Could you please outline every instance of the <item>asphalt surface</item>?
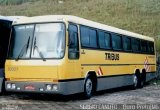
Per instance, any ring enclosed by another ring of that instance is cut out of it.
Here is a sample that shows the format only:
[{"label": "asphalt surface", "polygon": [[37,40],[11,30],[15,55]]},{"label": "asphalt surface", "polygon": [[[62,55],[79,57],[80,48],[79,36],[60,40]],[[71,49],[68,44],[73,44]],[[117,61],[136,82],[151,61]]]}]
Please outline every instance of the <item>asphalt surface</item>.
[{"label": "asphalt surface", "polygon": [[158,84],[152,82],[141,89],[132,90],[128,87],[126,87],[115,89],[108,90],[99,92],[96,94],[90,99],[83,99],[81,94],[66,96],[52,95],[32,94],[28,94],[10,93],[3,95],[0,96],[0,109],[5,110],[69,110],[88,109],[93,110],[93,109],[114,110],[159,110],[160,108],[159,103],[160,105],[160,85],[156,85]]}]

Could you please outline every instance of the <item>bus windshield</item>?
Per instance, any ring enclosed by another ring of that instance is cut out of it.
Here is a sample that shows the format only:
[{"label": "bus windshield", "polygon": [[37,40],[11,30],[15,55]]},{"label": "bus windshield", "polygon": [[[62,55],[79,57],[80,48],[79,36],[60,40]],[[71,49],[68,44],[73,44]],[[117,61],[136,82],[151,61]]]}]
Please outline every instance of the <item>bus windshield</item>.
[{"label": "bus windshield", "polygon": [[11,39],[10,44],[9,55],[8,53],[9,58],[14,59],[22,59],[33,58],[38,59],[57,58],[61,58],[64,56],[65,46],[65,27],[63,23],[45,23],[41,24],[35,24],[23,25],[19,25],[13,26]]}]

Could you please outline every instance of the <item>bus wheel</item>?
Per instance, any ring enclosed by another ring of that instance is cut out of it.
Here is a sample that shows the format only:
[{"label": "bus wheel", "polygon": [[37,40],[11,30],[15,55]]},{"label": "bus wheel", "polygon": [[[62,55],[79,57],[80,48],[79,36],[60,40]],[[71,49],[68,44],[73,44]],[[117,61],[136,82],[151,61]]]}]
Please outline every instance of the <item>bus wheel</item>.
[{"label": "bus wheel", "polygon": [[143,88],[145,83],[145,75],[146,74],[142,73],[140,78],[139,87],[139,88]]},{"label": "bus wheel", "polygon": [[93,83],[90,77],[88,77],[85,82],[84,87],[84,97],[88,99],[89,98],[92,96],[93,90]]},{"label": "bus wheel", "polygon": [[138,87],[138,78],[136,74],[134,74],[133,77],[133,83],[132,88],[135,89]]},{"label": "bus wheel", "polygon": [[144,81],[143,78],[140,82],[140,83],[139,87],[142,88],[144,87]]}]

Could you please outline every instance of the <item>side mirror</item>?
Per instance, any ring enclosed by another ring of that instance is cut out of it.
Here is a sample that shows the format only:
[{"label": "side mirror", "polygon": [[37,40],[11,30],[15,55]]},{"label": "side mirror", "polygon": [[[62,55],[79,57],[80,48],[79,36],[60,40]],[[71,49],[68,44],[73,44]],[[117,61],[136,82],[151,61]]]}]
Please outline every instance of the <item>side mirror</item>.
[{"label": "side mirror", "polygon": [[69,51],[68,55],[70,59],[75,59],[79,58],[79,51],[73,49],[69,49]]},{"label": "side mirror", "polygon": [[73,32],[69,32],[69,36],[68,49],[68,57],[71,59],[78,59],[79,57],[79,53],[78,44],[78,40],[77,42],[78,37],[77,34],[79,33],[75,32],[71,31]]},{"label": "side mirror", "polygon": [[75,38],[77,35],[77,33],[75,32],[70,32],[68,33],[73,35],[69,35],[68,46],[69,46],[73,43],[75,42]]}]

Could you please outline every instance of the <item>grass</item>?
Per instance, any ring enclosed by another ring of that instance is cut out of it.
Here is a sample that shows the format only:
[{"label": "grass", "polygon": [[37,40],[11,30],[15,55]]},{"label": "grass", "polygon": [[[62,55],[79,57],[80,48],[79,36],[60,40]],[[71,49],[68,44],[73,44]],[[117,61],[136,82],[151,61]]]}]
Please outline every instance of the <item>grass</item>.
[{"label": "grass", "polygon": [[0,4],[3,5],[18,5],[22,4],[26,2],[32,2],[36,0],[0,0]]},{"label": "grass", "polygon": [[[20,15],[31,16],[51,14],[55,15],[56,14],[66,14],[73,15],[81,17],[95,21],[127,30],[141,34],[149,36],[156,38],[159,36],[160,38],[160,19],[159,21],[160,15],[160,0],[0,0],[0,14],[3,15]],[[157,40],[157,50],[160,51],[160,40]]]}]

